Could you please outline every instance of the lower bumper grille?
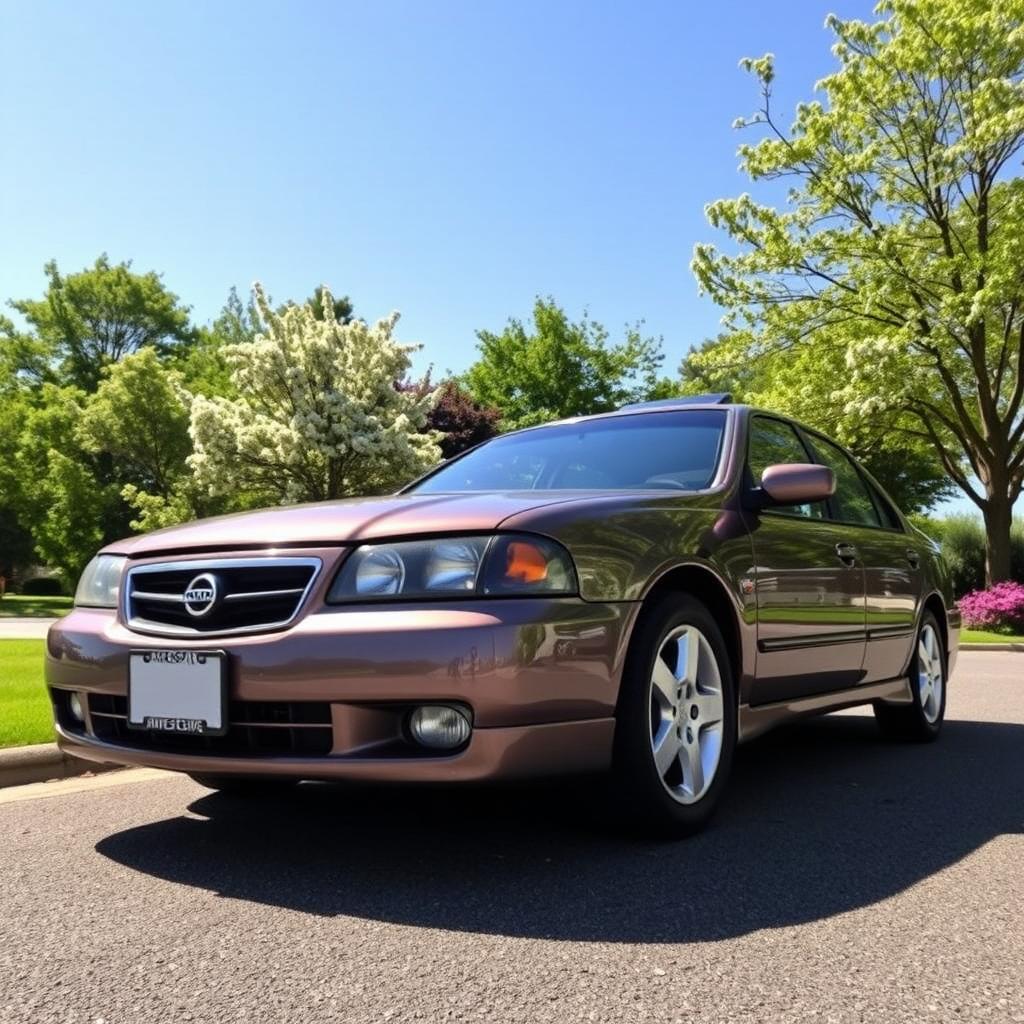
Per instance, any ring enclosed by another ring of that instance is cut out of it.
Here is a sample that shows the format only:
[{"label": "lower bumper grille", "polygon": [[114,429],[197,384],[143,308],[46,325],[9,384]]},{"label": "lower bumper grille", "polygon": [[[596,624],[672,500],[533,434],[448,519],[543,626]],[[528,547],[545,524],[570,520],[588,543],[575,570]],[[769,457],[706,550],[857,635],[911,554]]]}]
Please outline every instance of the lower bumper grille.
[{"label": "lower bumper grille", "polygon": [[[210,737],[134,730],[127,727],[127,699],[122,695],[89,694],[88,705],[93,734],[97,739],[132,748],[161,752],[230,757],[288,756],[301,757],[329,756],[333,743],[330,703],[325,702],[272,702],[230,701],[228,710],[229,726],[226,735]],[[68,720],[58,710],[58,717],[63,727],[69,731],[85,732],[81,725],[68,729]]]}]

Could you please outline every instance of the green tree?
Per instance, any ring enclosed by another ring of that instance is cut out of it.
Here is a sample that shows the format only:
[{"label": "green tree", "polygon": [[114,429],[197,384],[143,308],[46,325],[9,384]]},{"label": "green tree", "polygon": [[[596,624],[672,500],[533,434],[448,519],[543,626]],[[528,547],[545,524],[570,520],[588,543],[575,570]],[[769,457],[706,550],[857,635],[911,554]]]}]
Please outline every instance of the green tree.
[{"label": "green tree", "polygon": [[154,350],[147,348],[126,357],[104,369],[104,377],[95,393],[86,400],[77,428],[77,436],[84,449],[95,454],[106,452],[118,462],[120,476],[165,497],[170,494],[178,477],[186,471],[185,461],[191,450],[188,428],[190,395],[183,389],[180,375],[162,365]]},{"label": "green tree", "polygon": [[48,357],[47,346],[32,334],[18,330],[12,320],[0,314],[0,397],[25,386],[36,386],[47,380],[53,380]]},{"label": "green tree", "polygon": [[[153,349],[145,348],[106,368],[97,392],[87,398],[75,434],[87,453],[111,456],[122,499],[134,512],[130,528],[145,532],[229,509],[229,501],[212,499],[195,481],[186,461],[193,451],[189,430],[192,395],[184,386],[181,373],[162,364]],[[235,495],[233,504],[244,504],[243,496]]]},{"label": "green tree", "polygon": [[20,525],[31,532],[36,552],[43,561],[61,570],[72,584],[98,546],[128,532],[128,518],[108,456],[93,457],[83,451],[76,434],[86,396],[80,389],[47,384],[21,396],[22,404],[10,443],[7,479],[13,479],[14,512]]},{"label": "green tree", "polygon": [[771,359],[756,359],[733,365],[718,361],[723,352],[745,346],[728,337],[711,340],[685,357],[680,370],[687,393],[729,392],[735,400],[785,413],[836,438],[846,445],[879,481],[904,511],[911,513],[925,511],[957,490],[929,443],[906,432],[913,429],[913,420],[900,409],[885,409],[869,417],[844,414],[832,398],[834,383],[846,377],[845,346],[835,343],[835,336],[822,336],[774,353]]},{"label": "green tree", "polygon": [[[330,296],[334,319],[339,323],[344,324],[350,323],[354,316],[354,307],[348,295],[337,298]],[[313,294],[305,303],[313,312],[314,316],[321,321],[325,319],[324,306],[325,289],[323,285],[319,285],[314,290]]]},{"label": "green tree", "polygon": [[536,300],[530,327],[513,318],[499,335],[485,330],[478,331],[480,357],[464,375],[463,381],[477,403],[502,410],[501,428],[509,430],[564,417],[608,411],[632,401],[643,400],[659,387],[658,371],[663,359],[661,338],[642,337],[639,324],[628,329],[623,343],[609,345],[606,328],[589,318],[573,323],[552,298]]},{"label": "green tree", "polygon": [[116,488],[100,488],[95,477],[84,464],[56,449],[47,451],[47,472],[38,483],[37,515],[34,521],[34,537],[37,550],[47,564],[58,567],[72,586],[96,550],[108,539],[103,528],[104,516],[116,499]]},{"label": "green tree", "polygon": [[224,306],[211,324],[197,328],[194,342],[186,346],[179,347],[171,358],[170,365],[181,373],[185,385],[190,392],[211,397],[218,395],[234,397],[229,368],[223,354],[227,346],[253,341],[260,328],[258,314],[251,300],[246,304],[241,301],[236,288],[232,286]]},{"label": "green tree", "polygon": [[14,456],[17,450],[28,407],[24,391],[11,387],[4,387],[0,375],[0,451],[3,455],[0,459],[0,573],[10,576],[14,568],[28,563],[34,554],[34,543],[28,521],[23,518],[25,494],[23,484]]},{"label": "green tree", "polygon": [[1024,273],[1019,255],[1024,241],[1024,180],[1011,174],[1024,139],[1024,0],[882,0],[876,24],[829,18],[840,68],[818,84],[824,98],[799,105],[791,128],[780,127],[771,103],[774,67],[771,55],[743,62],[761,81],[762,109],[740,126],[759,125],[765,137],[740,148],[742,166],[752,179],[788,185],[788,202],[780,208],[745,196],[717,201],[706,210],[711,224],[731,236],[729,251],[698,244],[692,265],[702,287],[727,310],[728,336],[699,358],[720,365],[774,359],[778,353],[817,343],[842,347],[845,374],[805,382],[827,393],[841,416],[865,418],[898,413],[892,428],[932,447],[946,471],[983,513],[987,535],[987,575],[990,582],[1008,577],[1010,514],[1024,482]]},{"label": "green tree", "polygon": [[10,305],[20,313],[32,328],[36,347],[35,364],[44,356],[61,381],[92,391],[98,384],[104,367],[145,346],[154,346],[162,354],[194,339],[187,308],[180,305],[178,297],[167,289],[157,273],[133,274],[129,261],[113,265],[104,254],[91,267],[69,275],[62,274],[53,260],[45,265],[48,287],[43,298],[12,301]]}]

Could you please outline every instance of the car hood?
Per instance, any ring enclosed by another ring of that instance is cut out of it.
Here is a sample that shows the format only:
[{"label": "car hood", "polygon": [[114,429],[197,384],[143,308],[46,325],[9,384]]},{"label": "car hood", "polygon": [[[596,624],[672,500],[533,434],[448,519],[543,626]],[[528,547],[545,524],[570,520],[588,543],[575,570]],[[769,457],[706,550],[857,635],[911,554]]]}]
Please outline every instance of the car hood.
[{"label": "car hood", "polygon": [[261,510],[202,520],[118,541],[107,546],[103,551],[137,557],[181,551],[304,545],[317,546],[410,535],[460,531],[475,532],[494,529],[511,516],[550,505],[599,499],[600,494],[532,491],[500,493],[414,494],[372,498],[359,498]]}]

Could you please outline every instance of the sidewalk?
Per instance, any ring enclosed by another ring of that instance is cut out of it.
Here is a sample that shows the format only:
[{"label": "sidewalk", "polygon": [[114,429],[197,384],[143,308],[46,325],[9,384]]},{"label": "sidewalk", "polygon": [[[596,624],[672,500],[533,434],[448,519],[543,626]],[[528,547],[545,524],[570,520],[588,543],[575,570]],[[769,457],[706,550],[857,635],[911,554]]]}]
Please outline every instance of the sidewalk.
[{"label": "sidewalk", "polygon": [[0,639],[44,639],[51,624],[58,620],[54,618],[6,617],[0,619]]}]

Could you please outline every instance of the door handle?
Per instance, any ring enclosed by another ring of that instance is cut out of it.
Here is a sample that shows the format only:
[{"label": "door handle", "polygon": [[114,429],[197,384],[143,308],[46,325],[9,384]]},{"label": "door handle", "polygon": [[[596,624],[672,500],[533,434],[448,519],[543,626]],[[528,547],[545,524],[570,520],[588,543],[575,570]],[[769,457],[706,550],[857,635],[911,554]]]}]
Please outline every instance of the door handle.
[{"label": "door handle", "polygon": [[835,549],[838,556],[841,561],[848,566],[853,566],[857,557],[857,548],[852,544],[844,542],[836,543]]},{"label": "door handle", "polygon": [[911,568],[916,569],[919,567],[920,561],[920,553],[916,550],[911,548],[906,550],[906,556]]}]

